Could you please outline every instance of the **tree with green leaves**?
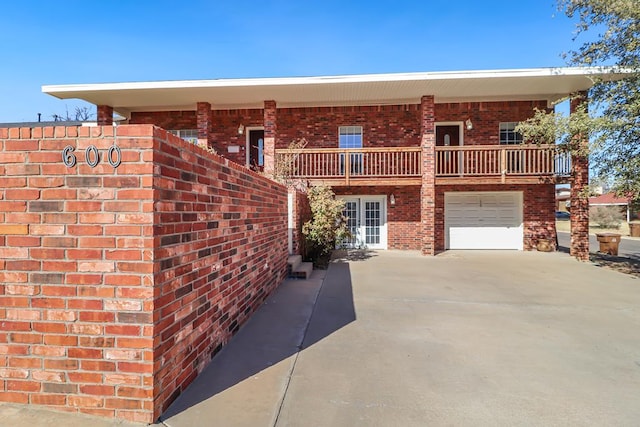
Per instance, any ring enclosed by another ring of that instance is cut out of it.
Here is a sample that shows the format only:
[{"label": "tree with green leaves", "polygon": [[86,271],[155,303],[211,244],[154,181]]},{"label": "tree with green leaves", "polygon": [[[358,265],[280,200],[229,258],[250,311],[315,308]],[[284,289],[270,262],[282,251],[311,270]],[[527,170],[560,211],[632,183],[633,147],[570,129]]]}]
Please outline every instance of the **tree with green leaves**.
[{"label": "tree with green leaves", "polygon": [[[577,49],[564,54],[571,66],[603,66],[626,74],[623,79],[612,81],[604,79],[597,80],[589,93],[589,113],[586,106],[579,107],[570,117],[539,110],[531,120],[522,123],[518,129],[528,141],[543,143],[558,142],[560,148],[580,155],[587,148],[591,155],[591,166],[595,174],[612,181],[614,190],[619,194],[629,195],[640,201],[640,0],[558,0],[558,8],[571,18],[577,18],[577,30],[573,39],[586,38]],[[589,136],[589,148],[577,143],[576,135]]]}]

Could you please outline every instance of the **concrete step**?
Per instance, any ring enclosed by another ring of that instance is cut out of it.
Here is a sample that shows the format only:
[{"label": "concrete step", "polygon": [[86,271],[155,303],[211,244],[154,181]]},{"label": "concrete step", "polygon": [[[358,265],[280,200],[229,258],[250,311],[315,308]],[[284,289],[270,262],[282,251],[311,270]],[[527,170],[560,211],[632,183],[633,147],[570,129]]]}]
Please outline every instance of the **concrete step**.
[{"label": "concrete step", "polygon": [[288,266],[288,271],[289,275],[298,268],[298,267],[302,262],[302,256],[300,255],[290,255],[288,258],[287,262]]},{"label": "concrete step", "polygon": [[310,277],[313,270],[313,263],[311,262],[301,262],[296,269],[292,270],[291,275],[291,277],[298,278],[307,279]]}]

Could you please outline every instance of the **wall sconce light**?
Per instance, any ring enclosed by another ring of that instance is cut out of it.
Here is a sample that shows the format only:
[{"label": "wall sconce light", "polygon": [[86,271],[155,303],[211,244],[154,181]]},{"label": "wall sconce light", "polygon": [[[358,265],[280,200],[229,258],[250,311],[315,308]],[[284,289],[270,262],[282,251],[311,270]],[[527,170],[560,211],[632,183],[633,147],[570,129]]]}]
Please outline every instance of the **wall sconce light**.
[{"label": "wall sconce light", "polygon": [[391,194],[389,197],[390,204],[393,206],[394,206],[396,202],[394,194]]},{"label": "wall sconce light", "polygon": [[240,124],[238,128],[238,134],[240,135],[244,134],[244,130],[245,128],[243,124]]},{"label": "wall sconce light", "polygon": [[469,118],[465,121],[466,129],[468,130],[472,130],[473,128],[473,124],[470,118]]}]

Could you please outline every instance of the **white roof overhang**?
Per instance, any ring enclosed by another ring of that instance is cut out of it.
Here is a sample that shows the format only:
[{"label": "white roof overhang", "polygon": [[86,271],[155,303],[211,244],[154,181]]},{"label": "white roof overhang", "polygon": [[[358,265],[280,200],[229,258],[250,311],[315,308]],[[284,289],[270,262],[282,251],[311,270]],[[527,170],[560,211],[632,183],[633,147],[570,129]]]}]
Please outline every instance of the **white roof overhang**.
[{"label": "white roof overhang", "polygon": [[119,113],[125,115],[137,111],[195,110],[197,102],[209,102],[213,109],[263,108],[265,100],[275,100],[279,108],[313,106],[371,105],[418,104],[422,95],[434,95],[436,103],[457,102],[543,100],[551,103],[572,93],[590,89],[596,79],[617,79],[624,75],[605,68],[538,68],[530,69],[382,74],[312,77],[227,79],[114,83],[57,85],[46,85],[41,88],[43,92],[61,99],[81,99],[96,105],[110,105]]}]

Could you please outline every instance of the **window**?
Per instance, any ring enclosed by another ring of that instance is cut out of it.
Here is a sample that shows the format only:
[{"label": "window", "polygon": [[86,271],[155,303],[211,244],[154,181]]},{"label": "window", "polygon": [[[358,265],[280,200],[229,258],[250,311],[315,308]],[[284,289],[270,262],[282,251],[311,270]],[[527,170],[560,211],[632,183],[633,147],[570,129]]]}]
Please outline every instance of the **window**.
[{"label": "window", "polygon": [[[339,148],[344,149],[359,149],[363,147],[363,133],[362,126],[339,126]],[[355,153],[353,154],[349,154],[350,170],[351,175],[362,174],[362,168],[363,158],[361,153]],[[340,154],[340,173],[345,174],[345,154]]]},{"label": "window", "polygon": [[[515,128],[519,122],[504,122],[499,124],[500,138],[500,145],[513,145],[522,144],[523,140],[521,134],[515,131]],[[505,153],[506,159],[506,169],[508,173],[522,173],[523,157],[524,153],[520,150],[516,149],[508,149]]]},{"label": "window", "polygon": [[501,145],[511,145],[520,144],[523,142],[521,134],[515,131],[515,127],[517,126],[518,122],[503,122],[499,124],[499,140]]},{"label": "window", "polygon": [[198,144],[198,133],[197,129],[182,129],[180,130],[169,130],[169,132],[181,138],[182,139],[194,144]]},{"label": "window", "polygon": [[339,126],[339,148],[362,148],[363,144],[362,130],[362,126]]}]

